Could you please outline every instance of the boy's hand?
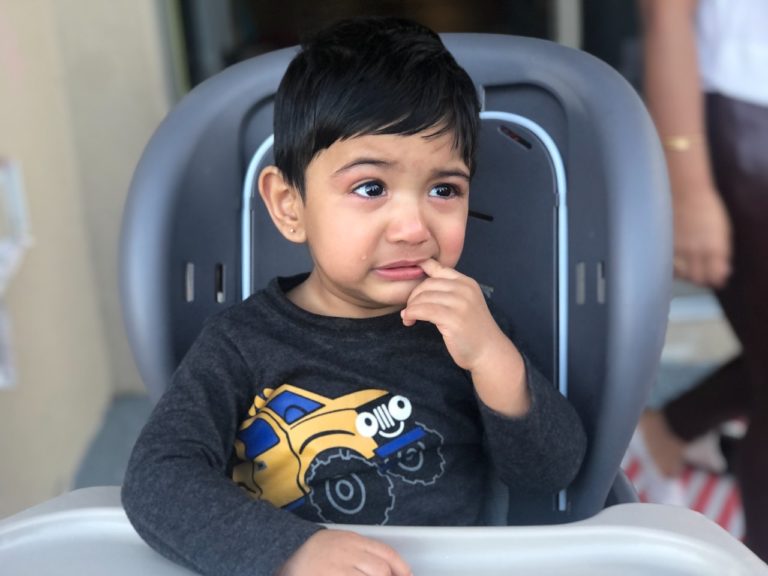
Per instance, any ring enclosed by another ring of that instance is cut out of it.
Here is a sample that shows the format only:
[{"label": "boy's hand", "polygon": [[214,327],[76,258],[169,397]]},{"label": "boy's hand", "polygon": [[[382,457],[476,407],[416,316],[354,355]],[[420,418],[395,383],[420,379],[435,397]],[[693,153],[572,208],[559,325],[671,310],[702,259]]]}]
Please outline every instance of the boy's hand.
[{"label": "boy's hand", "polygon": [[525,413],[529,405],[525,376],[524,362],[517,349],[499,327],[489,311],[481,289],[477,282],[453,269],[443,266],[434,259],[429,259],[420,264],[428,277],[414,289],[401,313],[404,325],[411,326],[417,321],[427,321],[435,325],[443,337],[447,350],[457,365],[471,373],[477,393],[486,405],[497,411],[511,416]]},{"label": "boy's hand", "polygon": [[445,267],[432,258],[421,263],[422,268],[428,277],[413,290],[401,315],[406,326],[411,326],[418,320],[430,322],[436,326],[442,335],[448,350],[454,361],[458,366],[471,372],[480,363],[491,346],[502,339],[508,340],[491,315],[479,284],[473,279],[462,274],[454,269]]},{"label": "boy's hand", "polygon": [[353,532],[330,529],[318,531],[305,542],[285,563],[277,576],[305,576],[310,574],[314,576],[413,576],[409,567],[394,549],[380,542],[362,536]]}]

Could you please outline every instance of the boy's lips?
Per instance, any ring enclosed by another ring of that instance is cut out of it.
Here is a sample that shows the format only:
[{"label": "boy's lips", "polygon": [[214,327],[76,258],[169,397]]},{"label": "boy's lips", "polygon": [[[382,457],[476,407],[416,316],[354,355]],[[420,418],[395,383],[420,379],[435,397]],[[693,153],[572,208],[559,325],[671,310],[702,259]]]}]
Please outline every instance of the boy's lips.
[{"label": "boy's lips", "polygon": [[422,260],[411,260],[407,261],[398,261],[374,268],[374,272],[381,277],[388,280],[414,280],[423,278],[425,274],[423,270],[419,265]]}]

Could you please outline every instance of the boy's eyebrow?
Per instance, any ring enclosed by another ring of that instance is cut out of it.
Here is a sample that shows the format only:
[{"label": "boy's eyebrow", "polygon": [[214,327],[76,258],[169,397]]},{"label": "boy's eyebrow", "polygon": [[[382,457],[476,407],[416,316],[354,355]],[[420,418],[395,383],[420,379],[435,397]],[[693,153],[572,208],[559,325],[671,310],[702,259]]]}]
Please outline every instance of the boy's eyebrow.
[{"label": "boy's eyebrow", "polygon": [[392,165],[392,163],[381,159],[365,157],[360,157],[362,158],[357,158],[351,161],[339,168],[334,172],[334,176],[338,175],[357,166],[362,165],[370,165],[387,167]]},{"label": "boy's eyebrow", "polygon": [[453,170],[451,169],[444,170],[437,170],[433,171],[432,176],[435,178],[457,177],[470,181],[470,176],[468,172],[458,169]]},{"label": "boy's eyebrow", "polygon": [[[364,165],[370,165],[384,167],[388,167],[393,165],[393,163],[382,159],[365,157],[354,159],[336,170],[332,175],[336,176],[357,166]],[[430,177],[435,178],[458,177],[470,181],[470,176],[468,172],[460,169],[447,169],[441,170],[433,170]]]}]

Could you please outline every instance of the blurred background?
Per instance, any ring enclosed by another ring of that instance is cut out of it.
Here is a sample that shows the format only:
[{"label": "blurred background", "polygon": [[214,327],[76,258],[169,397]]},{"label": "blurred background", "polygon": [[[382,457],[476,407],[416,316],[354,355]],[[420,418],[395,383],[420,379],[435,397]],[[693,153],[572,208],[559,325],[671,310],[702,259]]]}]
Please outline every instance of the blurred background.
[{"label": "blurred background", "polygon": [[[125,3],[96,0],[0,0],[0,222],[0,371],[0,519],[76,487],[120,484],[130,449],[150,409],[124,334],[119,298],[117,253],[122,210],[131,175],[146,142],[169,109],[196,84],[239,60],[297,42],[305,34],[340,17],[363,14],[394,14],[414,18],[440,32],[488,32],[536,36],[584,49],[616,67],[637,89],[640,70],[637,19],[633,0],[324,0],[134,0]],[[676,394],[702,373],[736,352],[736,345],[711,294],[678,283],[670,314],[670,325],[654,401]]]}]

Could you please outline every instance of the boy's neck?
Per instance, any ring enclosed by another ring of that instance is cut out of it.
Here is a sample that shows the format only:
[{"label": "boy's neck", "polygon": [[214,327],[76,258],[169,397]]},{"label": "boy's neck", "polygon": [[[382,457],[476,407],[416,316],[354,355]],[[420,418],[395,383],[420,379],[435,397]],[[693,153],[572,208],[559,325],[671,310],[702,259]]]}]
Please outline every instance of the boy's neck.
[{"label": "boy's neck", "polygon": [[340,297],[335,297],[327,292],[316,289],[316,284],[320,282],[314,269],[306,279],[286,292],[287,299],[296,306],[307,312],[322,316],[349,318],[370,318],[395,313],[402,309],[405,305],[377,308],[370,308],[347,301]]}]

